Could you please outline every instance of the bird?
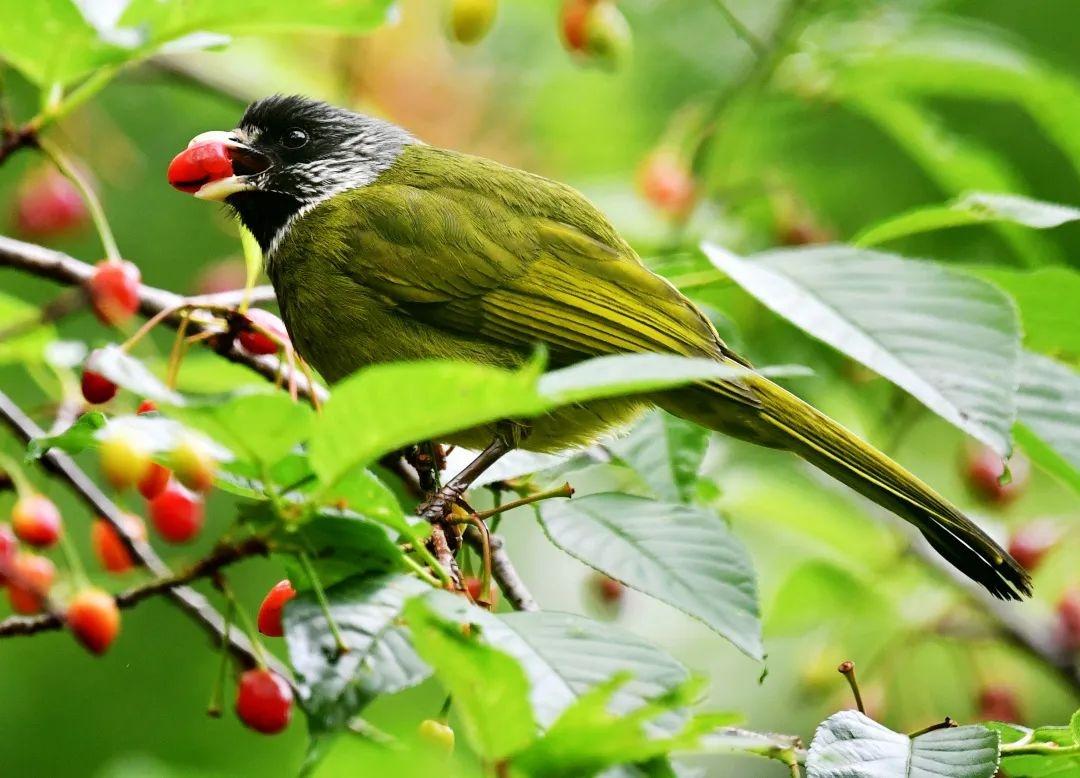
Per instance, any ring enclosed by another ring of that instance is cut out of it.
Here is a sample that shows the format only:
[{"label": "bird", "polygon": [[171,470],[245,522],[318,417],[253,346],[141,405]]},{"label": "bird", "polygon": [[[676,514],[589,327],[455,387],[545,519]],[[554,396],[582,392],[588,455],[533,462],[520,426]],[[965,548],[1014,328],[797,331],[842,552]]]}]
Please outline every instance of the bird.
[{"label": "bird", "polygon": [[912,473],[820,411],[762,375],[723,342],[707,316],[668,281],[651,271],[599,210],[571,186],[480,157],[428,145],[392,123],[298,95],[272,95],[249,104],[234,130],[201,132],[168,165],[170,185],[204,200],[224,202],[258,241],[294,349],[332,385],[366,365],[403,360],[453,359],[513,369],[527,363],[541,346],[555,368],[610,354],[660,353],[707,359],[740,369],[736,376],[648,394],[571,405],[530,420],[508,420],[460,431],[446,440],[484,452],[440,493],[436,513],[461,494],[478,472],[514,447],[540,451],[572,450],[625,425],[652,406],[715,431],[796,455],[914,525],[942,557],[997,598],[1017,600],[1032,593],[1027,571],[955,506]]}]

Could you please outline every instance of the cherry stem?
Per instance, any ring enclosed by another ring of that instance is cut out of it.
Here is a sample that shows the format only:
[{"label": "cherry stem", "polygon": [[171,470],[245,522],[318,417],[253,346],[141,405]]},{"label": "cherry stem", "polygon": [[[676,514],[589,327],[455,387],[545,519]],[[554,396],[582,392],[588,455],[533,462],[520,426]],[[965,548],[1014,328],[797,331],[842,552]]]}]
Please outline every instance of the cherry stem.
[{"label": "cherry stem", "polygon": [[[239,606],[234,593],[224,576],[221,576],[219,588],[233,610],[237,620],[253,647],[257,667],[261,670],[267,670],[267,662],[265,652],[254,626],[247,612]],[[228,635],[227,631],[223,634]]]},{"label": "cherry stem", "polygon": [[334,639],[337,652],[339,656],[349,652],[349,647],[346,643],[330,610],[330,605],[318,576],[307,553],[299,552],[298,558],[318,601],[320,607],[327,621],[330,632]]},{"label": "cherry stem", "polygon": [[8,476],[15,489],[16,494],[20,498],[27,497],[35,493],[34,489],[21,468],[13,458],[0,452],[0,467]]},{"label": "cherry stem", "polygon": [[407,566],[423,580],[430,585],[439,589],[440,585],[440,581],[436,578],[424,567],[407,555],[402,554],[402,558]]},{"label": "cherry stem", "polygon": [[120,260],[121,256],[110,226],[96,193],[79,171],[59,148],[59,147],[47,139],[38,138],[38,146],[43,152],[64,175],[74,183],[85,201],[102,243],[106,257],[111,260]]},{"label": "cherry stem", "polygon": [[944,720],[909,734],[909,737],[914,738],[938,730],[956,727],[958,725],[950,717],[946,716]]},{"label": "cherry stem", "polygon": [[859,687],[855,675],[855,667],[853,661],[847,660],[839,665],[837,669],[847,680],[854,696],[858,711],[865,714],[865,710]]},{"label": "cherry stem", "polygon": [[220,655],[218,671],[212,688],[211,695],[206,714],[217,719],[222,715],[224,689],[229,661],[229,653],[227,639],[233,624],[235,613],[235,603],[230,599],[227,604],[223,622],[223,631],[220,643]]},{"label": "cherry stem", "polygon": [[559,487],[535,493],[497,506],[489,510],[477,512],[475,515],[481,520],[485,520],[491,517],[520,507],[553,498],[570,498],[574,494],[574,490],[569,483],[565,483]]},{"label": "cherry stem", "polygon": [[173,343],[168,362],[166,377],[166,386],[171,389],[175,389],[180,365],[185,353],[187,345],[185,336],[190,323],[190,309],[185,309]]},{"label": "cherry stem", "polygon": [[66,563],[79,589],[88,587],[89,583],[85,569],[66,528],[62,528],[59,537],[59,546]]}]

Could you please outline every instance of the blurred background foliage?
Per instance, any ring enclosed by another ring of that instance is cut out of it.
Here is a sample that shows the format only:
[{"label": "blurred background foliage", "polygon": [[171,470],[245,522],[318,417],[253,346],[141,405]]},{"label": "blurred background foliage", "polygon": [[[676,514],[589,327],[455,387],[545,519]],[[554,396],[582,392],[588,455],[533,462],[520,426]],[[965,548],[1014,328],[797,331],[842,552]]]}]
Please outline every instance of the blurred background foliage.
[{"label": "blurred background foliage", "polygon": [[[880,220],[974,190],[1009,191],[1064,204],[1080,204],[1080,57],[1074,39],[1080,7],[1052,0],[817,2],[797,17],[787,46],[758,60],[713,2],[621,1],[633,34],[633,54],[616,70],[583,66],[560,45],[554,0],[503,0],[491,35],[468,49],[447,39],[442,2],[404,0],[393,12],[394,22],[362,37],[296,33],[239,37],[223,51],[170,55],[128,71],[63,123],[58,134],[92,172],[124,256],[139,263],[145,283],[189,293],[204,288],[240,258],[235,228],[226,216],[169,189],[163,178],[168,159],[199,131],[234,127],[247,99],[273,92],[301,92],[384,116],[431,143],[472,152],[569,182],[594,199],[646,259],[676,278],[707,273],[686,291],[708,307],[724,337],[754,362],[810,364],[817,374],[790,384],[799,393],[877,443],[980,519],[1000,538],[1036,519],[1051,520],[1061,538],[1037,570],[1035,612],[1050,612],[1068,587],[1080,584],[1077,494],[1037,467],[1020,498],[998,505],[977,497],[964,475],[970,443],[945,422],[898,398],[892,386],[781,320],[732,283],[717,282],[692,247],[707,237],[741,254],[775,246],[850,239]],[[914,730],[948,714],[963,722],[983,718],[988,690],[1008,690],[1023,723],[1064,722],[1077,706],[1077,688],[993,633],[949,584],[926,571],[880,514],[782,455],[714,439],[698,487],[718,503],[752,553],[762,597],[768,673],[698,623],[631,591],[615,607],[598,604],[592,572],[536,538],[528,517],[503,524],[513,556],[543,605],[616,619],[710,677],[712,706],[745,712],[749,726],[810,736],[817,721],[850,701],[835,664],[855,659],[872,713],[895,730]],[[202,714],[218,660],[202,634],[159,599],[125,616],[125,636],[105,659],[91,659],[60,633],[0,642],[0,774],[22,776],[289,775],[300,765],[305,740],[301,725],[272,740]],[[1076,364],[1080,283],[1072,270],[1080,253],[1080,223],[1044,232],[1010,225],[976,225],[912,236],[886,245],[900,254],[998,269],[1007,289],[1015,271],[1057,266],[1023,287],[1022,317],[1063,315],[1029,328],[1028,346]],[[693,167],[701,200],[689,220],[672,219],[641,197],[642,169],[660,148]],[[437,713],[441,699],[431,684],[378,703],[370,717],[391,732]],[[788,15],[786,2],[733,0],[727,5],[766,43]],[[0,170],[0,200],[10,212],[41,161],[22,152]],[[234,572],[236,587],[252,607],[281,571],[255,560]],[[709,775],[784,775],[782,765],[733,758],[703,760]],[[229,383],[229,368],[199,354],[182,370],[181,379],[202,388]],[[56,292],[48,283],[0,270],[3,292],[42,302]],[[18,366],[1,365],[0,384],[26,406],[41,403],[41,394]],[[91,229],[50,241],[53,246],[92,262],[101,252]],[[11,71],[5,74],[15,116],[35,113],[36,91]],[[355,742],[341,740],[318,774],[347,776]],[[63,322],[64,334],[91,342],[104,336],[87,313]],[[210,539],[233,516],[228,496],[216,494],[209,506]],[[45,491],[74,516],[82,511],[61,488],[41,481]],[[177,563],[206,549],[197,545],[172,555]],[[8,511],[12,496],[0,493],[0,514]]]}]

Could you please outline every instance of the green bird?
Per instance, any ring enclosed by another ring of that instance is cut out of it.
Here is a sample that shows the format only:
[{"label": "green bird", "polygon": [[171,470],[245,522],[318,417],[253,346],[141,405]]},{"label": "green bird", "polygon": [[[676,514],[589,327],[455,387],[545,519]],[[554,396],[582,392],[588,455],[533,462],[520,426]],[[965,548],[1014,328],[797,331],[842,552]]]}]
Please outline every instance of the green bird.
[{"label": "green bird", "polygon": [[[426,145],[395,125],[302,97],[273,96],[250,104],[236,130],[200,134],[170,164],[169,181],[176,188],[229,205],[261,244],[284,321],[296,350],[331,383],[368,364],[398,360],[457,359],[508,368],[520,367],[542,343],[556,368],[607,354],[653,352],[712,359],[724,365],[751,367],[724,343],[706,316],[666,280],[652,273],[594,205],[566,185],[491,161]],[[952,504],[911,473],[830,418],[763,376],[750,371],[735,380],[717,380],[653,394],[572,405],[523,423],[487,425],[456,434],[450,441],[486,452],[442,492],[434,510],[442,510],[487,465],[514,446],[550,452],[587,444],[653,406],[733,437],[792,452],[914,525],[943,557],[998,598],[1017,599],[1031,591],[1026,571]]]}]

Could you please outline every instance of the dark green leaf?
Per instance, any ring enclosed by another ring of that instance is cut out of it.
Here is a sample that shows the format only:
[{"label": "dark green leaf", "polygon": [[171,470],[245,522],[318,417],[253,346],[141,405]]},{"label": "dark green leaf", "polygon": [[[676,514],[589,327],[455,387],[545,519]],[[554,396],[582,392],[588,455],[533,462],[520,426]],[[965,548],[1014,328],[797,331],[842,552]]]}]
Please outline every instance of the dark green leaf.
[{"label": "dark green leaf", "polygon": [[754,659],[763,658],[755,579],[748,552],[717,515],[709,510],[612,493],[592,495],[567,501],[546,501],[540,511],[543,527],[554,543],[576,558],[625,584],[696,617]]},{"label": "dark green leaf", "polygon": [[303,705],[314,731],[339,730],[377,695],[397,692],[420,683],[431,672],[414,652],[407,632],[399,623],[406,600],[426,590],[427,586],[414,577],[402,574],[385,574],[373,576],[356,576],[326,589],[331,612],[350,650],[339,658],[324,614],[312,593],[303,593],[286,606],[284,616],[289,657],[296,674]]}]

